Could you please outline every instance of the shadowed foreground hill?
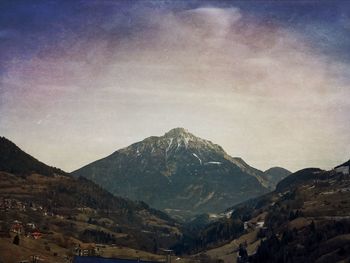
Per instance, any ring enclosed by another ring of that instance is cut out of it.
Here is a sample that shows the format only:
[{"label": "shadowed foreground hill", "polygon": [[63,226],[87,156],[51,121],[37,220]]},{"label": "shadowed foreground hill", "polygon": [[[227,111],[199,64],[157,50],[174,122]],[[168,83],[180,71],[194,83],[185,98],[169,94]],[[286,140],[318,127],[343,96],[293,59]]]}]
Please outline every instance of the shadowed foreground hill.
[{"label": "shadowed foreground hill", "polygon": [[41,162],[23,151],[12,142],[4,137],[0,137],[0,171],[23,175],[30,174],[33,172],[35,172],[43,175],[52,176],[56,173],[57,174],[64,174],[66,173],[57,168],[51,167]]},{"label": "shadowed foreground hill", "polygon": [[[281,181],[275,191],[235,206],[229,209],[230,218],[223,218],[201,229],[198,233],[197,238],[187,238],[183,243],[185,247],[179,245],[179,249],[201,251],[209,257],[230,262],[238,256],[240,249],[248,253],[249,262],[272,262],[317,262],[321,263],[334,262],[348,262],[350,258],[350,174],[335,171],[337,170],[325,171],[315,168],[307,168],[292,174]],[[219,235],[217,231],[210,231],[214,228],[219,230],[224,229],[234,229],[229,236]],[[346,163],[340,166],[350,165]],[[248,262],[241,258],[242,262]],[[245,255],[242,251],[241,255]]]},{"label": "shadowed foreground hill", "polygon": [[[86,242],[92,242],[106,244],[112,244],[150,251],[155,252],[160,247],[168,247],[175,243],[182,234],[178,224],[164,213],[153,209],[141,202],[136,202],[115,196],[103,189],[99,186],[85,178],[74,178],[55,168],[50,167],[40,162],[22,151],[8,140],[2,139],[1,152],[9,155],[1,157],[1,167],[6,171],[0,171],[0,197],[2,208],[5,212],[0,212],[0,229],[10,229],[12,223],[17,219],[25,224],[34,222],[38,230],[42,232],[45,240],[59,246],[68,253],[74,247],[73,243]],[[3,160],[10,160],[10,163],[3,163]],[[2,150],[5,144],[6,150]],[[20,239],[26,238],[21,236]]]}]

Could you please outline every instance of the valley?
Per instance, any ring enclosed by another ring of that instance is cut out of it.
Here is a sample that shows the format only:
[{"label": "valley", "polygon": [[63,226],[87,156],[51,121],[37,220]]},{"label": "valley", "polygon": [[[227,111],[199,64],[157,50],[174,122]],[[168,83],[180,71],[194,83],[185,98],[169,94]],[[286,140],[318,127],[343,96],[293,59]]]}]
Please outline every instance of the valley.
[{"label": "valley", "polygon": [[[209,149],[204,148],[194,156],[196,160],[219,160],[221,164],[234,167],[243,176],[262,187],[268,176],[284,178],[279,182],[274,178],[275,191],[264,190],[258,197],[254,194],[247,200],[237,204],[230,199],[225,201],[226,209],[218,209],[208,213],[192,212],[185,222],[182,217],[173,218],[167,209],[163,212],[152,208],[144,202],[116,196],[86,178],[71,175],[59,169],[47,166],[21,150],[14,143],[2,137],[0,141],[1,162],[0,181],[0,261],[13,263],[38,257],[39,262],[70,262],[76,255],[95,256],[109,258],[139,259],[163,263],[167,256],[164,251],[169,249],[173,251],[172,260],[178,262],[225,262],[326,262],[333,257],[340,262],[350,257],[349,237],[350,233],[350,187],[349,162],[337,166],[329,171],[313,168],[304,169],[291,174],[280,168],[274,168],[266,174],[249,166],[240,159],[226,156],[220,147],[207,142]],[[173,159],[180,163],[179,159],[183,153],[185,160],[189,156],[186,151],[179,153],[175,151]],[[187,188],[188,193],[201,199],[200,193]],[[210,177],[203,168],[196,165],[194,171],[200,171]],[[215,146],[221,155],[213,155],[210,150]],[[218,169],[212,170],[209,166],[208,170],[216,173],[226,171]],[[191,140],[188,139],[190,151],[200,150],[191,148]],[[280,175],[275,171],[281,171]]]},{"label": "valley", "polygon": [[350,263],[350,43],[350,0],[0,0],[0,263]]},{"label": "valley", "polygon": [[[276,190],[268,194],[241,204],[232,208],[233,212],[231,218],[241,219],[244,224],[244,233],[238,237],[233,236],[222,246],[207,250],[205,254],[213,258],[224,260],[225,262],[330,262],[330,258],[336,262],[345,262],[350,256],[350,187],[350,175],[341,173],[336,170],[324,171],[317,169],[305,169],[294,174],[279,183]],[[240,245],[243,246],[249,256],[245,258],[239,255]],[[305,178],[299,181],[299,177]],[[349,163],[344,165],[348,167]]]}]

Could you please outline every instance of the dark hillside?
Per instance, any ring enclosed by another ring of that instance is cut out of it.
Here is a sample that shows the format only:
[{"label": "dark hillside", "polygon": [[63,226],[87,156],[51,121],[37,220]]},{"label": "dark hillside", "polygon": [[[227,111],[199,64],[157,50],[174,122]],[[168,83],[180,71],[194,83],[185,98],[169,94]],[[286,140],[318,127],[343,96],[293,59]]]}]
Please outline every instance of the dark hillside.
[{"label": "dark hillside", "polygon": [[0,171],[3,171],[11,173],[23,175],[27,175],[35,172],[44,175],[48,176],[52,176],[55,174],[60,174],[62,175],[67,173],[57,168],[49,166],[39,161],[30,155],[24,152],[12,142],[4,137],[0,137]]}]

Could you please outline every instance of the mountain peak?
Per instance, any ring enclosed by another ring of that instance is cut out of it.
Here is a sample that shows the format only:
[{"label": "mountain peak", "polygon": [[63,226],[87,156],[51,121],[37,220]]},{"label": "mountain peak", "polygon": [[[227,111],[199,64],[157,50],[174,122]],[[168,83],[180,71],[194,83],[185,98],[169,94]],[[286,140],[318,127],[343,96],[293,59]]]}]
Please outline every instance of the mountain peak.
[{"label": "mountain peak", "polygon": [[165,136],[174,136],[185,135],[190,134],[188,130],[184,128],[180,127],[176,127],[178,128],[174,128],[165,133]]}]

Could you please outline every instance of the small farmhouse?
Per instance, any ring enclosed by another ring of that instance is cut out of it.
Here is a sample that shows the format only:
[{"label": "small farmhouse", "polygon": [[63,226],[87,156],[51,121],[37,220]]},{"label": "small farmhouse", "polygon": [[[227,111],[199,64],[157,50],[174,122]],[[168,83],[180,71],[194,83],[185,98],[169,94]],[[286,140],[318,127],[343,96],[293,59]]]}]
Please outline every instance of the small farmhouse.
[{"label": "small farmhouse", "polygon": [[99,248],[97,248],[95,243],[80,243],[76,248],[76,253],[74,253],[78,256],[82,256],[84,257],[91,256],[95,256],[99,254]]},{"label": "small farmhouse", "polygon": [[338,166],[333,169],[338,173],[341,173],[345,175],[349,175],[350,169],[350,160],[346,162],[345,163]]},{"label": "small farmhouse", "polygon": [[42,235],[39,231],[35,231],[31,233],[31,237],[34,239],[38,239],[42,237]]},{"label": "small farmhouse", "polygon": [[17,234],[21,234],[24,233],[24,229],[23,224],[19,221],[15,220],[11,227],[10,231]]}]

